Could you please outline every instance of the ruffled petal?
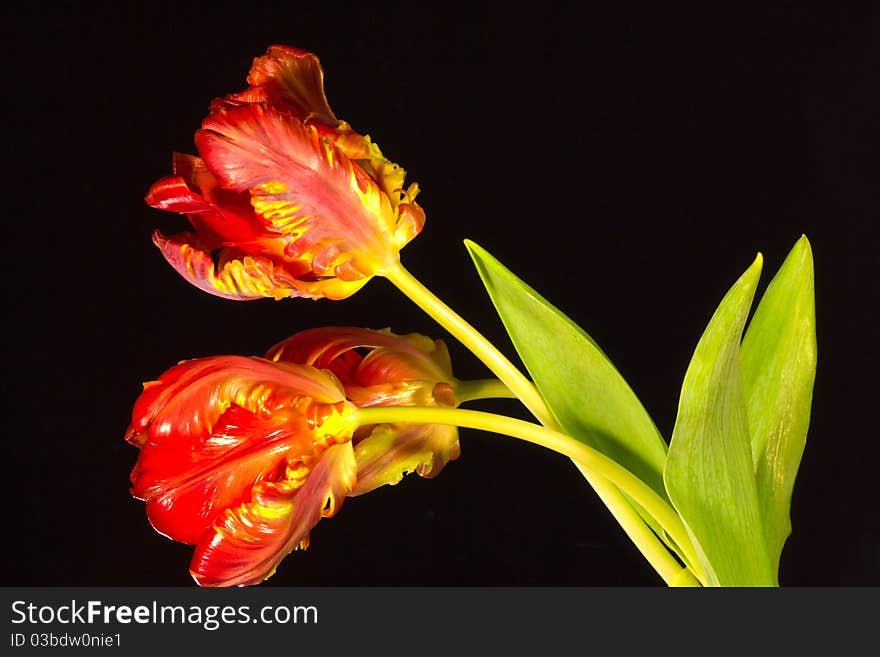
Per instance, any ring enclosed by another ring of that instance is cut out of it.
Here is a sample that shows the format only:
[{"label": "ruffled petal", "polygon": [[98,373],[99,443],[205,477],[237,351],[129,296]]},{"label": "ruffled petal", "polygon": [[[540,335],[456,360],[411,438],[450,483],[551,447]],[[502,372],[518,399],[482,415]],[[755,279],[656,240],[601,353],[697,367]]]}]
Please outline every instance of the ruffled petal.
[{"label": "ruffled petal", "polygon": [[236,246],[248,253],[281,256],[286,243],[279,235],[268,230],[254,212],[247,193],[225,190],[220,187],[219,182],[200,158],[175,152],[173,160],[174,175],[161,179],[152,185],[145,198],[148,205],[162,210],[186,214],[197,232],[200,242],[206,249],[212,250],[222,247]]},{"label": "ruffled petal", "polygon": [[213,212],[214,208],[206,201],[202,195],[192,190],[186,180],[181,176],[176,175],[163,178],[152,185],[148,191],[145,200],[150,206],[161,210],[185,214]]},{"label": "ruffled petal", "polygon": [[324,91],[323,80],[324,73],[318,58],[315,54],[289,46],[274,45],[269,47],[266,55],[254,59],[247,80],[252,86],[242,92],[229,95],[212,103],[211,112],[218,111],[253,103],[264,103],[304,124],[312,124],[323,138],[332,143],[350,159],[372,159],[381,155],[368,137],[358,134],[345,122],[337,119],[331,110]]},{"label": "ruffled petal", "polygon": [[196,546],[190,569],[192,576],[200,586],[244,586],[257,584],[273,574],[279,562],[293,550],[308,545],[310,531],[321,518],[334,515],[354,485],[357,474],[355,458],[351,443],[328,446],[303,480],[295,478],[276,482],[261,482],[254,486],[250,501],[224,513]]},{"label": "ruffled petal", "polygon": [[345,401],[344,392],[333,375],[315,368],[287,363],[274,363],[257,357],[217,356],[185,361],[167,371],[157,380],[145,384],[143,392],[136,402],[126,437],[129,442],[142,447],[148,442],[178,441],[194,448],[210,435],[219,417],[233,404],[264,418],[280,419],[311,411],[313,404],[338,405]]},{"label": "ruffled petal", "polygon": [[444,369],[438,365],[444,359],[448,360],[448,351],[442,340],[435,341],[418,334],[411,334],[400,337],[400,341],[393,347],[385,347],[372,350],[363,360],[356,372],[356,384],[364,386],[374,385],[389,381],[425,380],[442,381],[454,381],[451,369]]},{"label": "ruffled petal", "polygon": [[404,187],[406,172],[401,166],[385,158],[378,146],[367,136],[365,154],[349,155],[370,175],[389,198],[396,214],[396,222],[394,230],[394,241],[399,250],[421,232],[425,222],[425,212],[415,201],[420,189],[417,183],[410,184],[408,188]]},{"label": "ruffled petal", "polygon": [[327,278],[314,281],[299,279],[295,280],[298,292],[295,296],[313,299],[325,298],[331,300],[340,300],[350,297],[363,287],[369,280],[369,278],[362,278],[350,281],[337,278]]},{"label": "ruffled petal", "polygon": [[280,109],[286,109],[300,120],[315,119],[330,125],[337,125],[338,121],[330,108],[325,95],[323,81],[324,72],[317,56],[312,53],[288,46],[274,45],[268,48],[266,55],[254,59],[247,80],[254,88],[232,98],[253,102],[253,97],[260,97]]},{"label": "ruffled petal", "polygon": [[232,250],[224,250],[216,266],[211,254],[213,244],[203,241],[197,234],[185,232],[169,237],[156,230],[152,239],[168,262],[186,280],[203,291],[223,298],[242,301],[268,297],[279,299],[290,297],[302,297],[319,298],[297,285],[297,280],[286,268],[267,257],[258,255],[249,255]]},{"label": "ruffled petal", "polygon": [[348,368],[349,376],[343,377],[337,372],[344,383],[367,385],[396,381],[428,379],[452,381],[451,364],[445,344],[440,340],[435,341],[421,334],[396,335],[390,332],[351,327],[324,327],[302,331],[276,344],[266,352],[266,359],[313,365],[320,368],[333,369],[333,362],[344,354],[360,347],[372,350],[358,365],[357,369]]},{"label": "ruffled petal", "polygon": [[357,482],[350,495],[355,496],[369,492],[383,485],[393,485],[399,482],[405,474],[415,471],[421,476],[431,478],[437,475],[448,462],[459,457],[460,451],[457,428],[443,425],[395,425],[383,424],[375,427],[370,435],[357,443],[355,450],[358,472]]},{"label": "ruffled petal", "polygon": [[323,83],[324,73],[318,57],[313,53],[285,45],[273,45],[268,48],[266,55],[254,59],[247,80],[251,87],[242,92],[214,101],[212,112],[252,103],[265,103],[305,124],[313,124],[323,138],[332,143],[349,158],[358,161],[388,195],[393,197],[398,190],[402,189],[405,172],[401,167],[385,158],[378,147],[370,138],[354,131],[347,123],[336,118],[327,101]]},{"label": "ruffled petal", "polygon": [[[273,346],[266,354],[266,358],[276,361],[308,364],[332,371],[344,385],[347,397],[359,407],[387,405],[456,405],[455,392],[457,381],[452,374],[448,351],[441,340],[434,341],[420,334],[396,335],[390,332],[350,327],[326,327],[303,331]],[[369,353],[362,358],[357,352],[359,348],[370,349]]]},{"label": "ruffled petal", "polygon": [[202,442],[194,444],[189,441],[147,442],[143,447],[133,474],[132,495],[147,501],[146,512],[151,523],[157,531],[177,541],[194,544],[213,523],[217,515],[225,509],[242,504],[256,481],[277,479],[289,457],[297,457],[312,450],[313,434],[305,418],[299,415],[289,416],[282,422],[275,418],[265,419],[234,404],[219,418],[210,436]]},{"label": "ruffled petal", "polygon": [[407,244],[419,234],[423,228],[425,223],[425,214],[422,208],[414,202],[406,202],[398,205],[398,220],[394,231],[395,243],[401,248]]},{"label": "ruffled petal", "polygon": [[238,191],[250,190],[253,207],[269,228],[285,236],[289,242],[285,256],[306,262],[317,276],[338,276],[344,280],[352,281],[379,273],[397,261],[397,246],[393,243],[396,214],[387,195],[378,187],[375,181],[334,146],[321,138],[316,129],[286,118],[270,107],[252,104],[212,114],[206,119],[196,137],[198,148],[208,166],[226,188]]}]

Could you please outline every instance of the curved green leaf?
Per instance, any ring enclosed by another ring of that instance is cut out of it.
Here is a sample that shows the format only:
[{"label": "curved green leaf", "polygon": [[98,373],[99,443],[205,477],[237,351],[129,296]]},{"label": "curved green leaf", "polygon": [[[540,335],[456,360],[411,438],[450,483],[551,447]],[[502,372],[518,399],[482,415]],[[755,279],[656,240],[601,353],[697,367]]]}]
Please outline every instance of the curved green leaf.
[{"label": "curved green leaf", "polygon": [[555,418],[566,432],[621,464],[665,498],[662,475],[666,454],[666,445],[653,422],[634,393],[610,361],[590,337],[570,319],[517,277],[477,244],[466,239],[466,244],[486,288],[518,353]]},{"label": "curved green leaf", "polygon": [[748,419],[740,366],[740,341],[760,274],[762,259],[760,255],[727,293],[711,319],[696,348],[684,379],[675,426],[664,473],[664,479],[669,497],[685,523],[694,541],[709,584],[725,586],[773,586],[776,580],[766,549],[750,445]]},{"label": "curved green leaf", "polygon": [[772,565],[777,571],[784,543],[791,532],[790,505],[795,479],[806,441],[817,361],[813,260],[809,242],[804,235],[795,245],[767,289],[749,325],[742,343],[742,370],[751,439],[752,454],[767,546]]}]

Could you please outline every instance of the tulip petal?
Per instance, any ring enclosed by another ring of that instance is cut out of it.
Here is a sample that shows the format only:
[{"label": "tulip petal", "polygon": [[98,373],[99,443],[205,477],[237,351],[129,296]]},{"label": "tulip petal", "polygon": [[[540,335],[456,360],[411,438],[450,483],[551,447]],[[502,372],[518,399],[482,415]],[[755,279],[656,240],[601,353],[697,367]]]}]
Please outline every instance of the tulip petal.
[{"label": "tulip petal", "polygon": [[244,586],[257,584],[273,574],[279,562],[294,549],[307,546],[310,532],[320,519],[335,514],[354,485],[357,475],[354,453],[350,442],[327,447],[304,480],[292,479],[276,482],[260,482],[254,486],[250,501],[224,513],[196,546],[190,569],[192,576],[200,586]]},{"label": "tulip petal", "polygon": [[[357,383],[366,386],[388,381],[402,381],[422,379],[426,380],[453,381],[451,370],[442,370],[437,361],[448,360],[446,345],[440,340],[435,341],[417,334],[413,334],[401,337],[401,344],[392,348],[381,348],[372,350],[363,360],[357,370]],[[434,355],[437,351],[441,355]]]},{"label": "tulip petal", "polygon": [[369,280],[369,278],[362,278],[352,281],[343,280],[339,278],[325,278],[314,281],[299,279],[294,280],[297,290],[296,296],[311,299],[325,298],[331,300],[340,300],[350,297],[363,287]]},{"label": "tulip petal", "polygon": [[288,455],[298,456],[312,451],[313,435],[304,416],[294,415],[282,421],[277,418],[264,419],[233,404],[218,420],[211,435],[201,443],[178,441],[147,442],[142,449],[133,477],[132,495],[147,502],[146,513],[156,531],[178,541],[194,545],[224,509],[241,504],[256,481],[277,479],[279,468],[282,474]]},{"label": "tulip petal", "polygon": [[187,215],[199,237],[200,245],[206,250],[235,246],[250,254],[283,256],[285,243],[280,235],[267,229],[255,214],[248,193],[226,191],[200,158],[176,152],[173,159],[174,175],[161,179],[152,185],[145,198],[149,205],[158,209]]},{"label": "tulip petal", "polygon": [[[270,253],[281,256],[284,244],[277,234],[268,230],[254,213],[249,194],[222,189],[217,179],[210,171],[201,158],[176,152],[173,158],[174,175],[185,182],[194,197],[207,203],[213,212],[201,212],[193,214],[191,210],[161,207],[163,209],[187,213],[202,240],[208,235],[216,235],[216,246],[236,246],[248,253]],[[156,207],[148,194],[147,202]]]},{"label": "tulip petal", "polygon": [[307,262],[318,277],[346,274],[347,281],[379,273],[396,262],[397,250],[393,240],[396,216],[388,197],[360,167],[352,162],[336,147],[322,139],[316,129],[286,118],[271,107],[252,104],[211,114],[195,137],[198,148],[208,166],[226,188],[238,191],[250,190],[254,208],[268,226],[290,240],[286,257]]},{"label": "tulip petal", "polygon": [[322,368],[334,369],[334,362],[344,354],[360,347],[373,350],[359,364],[356,370],[348,369],[349,377],[340,376],[344,383],[356,383],[360,385],[368,385],[390,381],[418,380],[423,379],[452,380],[451,364],[445,344],[440,340],[435,341],[420,334],[396,335],[387,331],[348,327],[324,327],[302,331],[274,345],[266,354],[266,359],[307,364]]},{"label": "tulip petal", "polygon": [[[351,159],[385,161],[378,149],[368,137],[358,134],[345,122],[337,119],[330,108],[323,87],[323,70],[316,55],[290,46],[274,45],[269,47],[266,55],[254,59],[247,80],[252,86],[242,92],[229,95],[222,99],[216,99],[211,106],[212,112],[230,109],[252,103],[264,103],[304,124],[312,124],[323,138],[332,143]],[[382,176],[373,176],[379,181]],[[392,168],[398,166],[388,163]]]},{"label": "tulip petal", "polygon": [[126,440],[142,447],[146,442],[179,441],[195,446],[210,435],[217,420],[233,403],[262,417],[283,417],[309,409],[314,402],[320,405],[335,405],[344,401],[344,394],[338,381],[327,373],[310,367],[287,363],[280,364],[254,357],[219,356],[185,361],[164,373],[159,380],[147,383],[133,410],[132,421],[126,434]]},{"label": "tulip petal", "polygon": [[454,460],[461,454],[457,428],[443,425],[395,425],[383,424],[375,427],[370,435],[357,443],[355,450],[358,472],[358,480],[350,495],[355,496],[369,492],[383,485],[393,485],[399,482],[405,474],[415,471],[422,477],[432,478],[438,474],[449,461]]},{"label": "tulip petal", "polygon": [[348,399],[359,407],[388,406],[445,406],[452,407],[456,406],[455,389],[452,385],[447,383],[422,380],[409,380],[407,381],[394,381],[366,386],[346,384],[345,389]]},{"label": "tulip petal", "polygon": [[[339,124],[327,102],[323,84],[323,70],[317,56],[312,53],[293,47],[281,45],[273,45],[268,48],[266,55],[254,59],[247,79],[248,83],[258,88],[262,97],[274,106],[287,109],[301,120],[315,118],[329,125]],[[243,98],[253,98],[254,90],[243,91]]]},{"label": "tulip petal", "polygon": [[186,280],[203,291],[223,298],[242,301],[271,297],[277,299],[292,297],[319,298],[298,288],[296,279],[282,266],[277,266],[269,257],[241,254],[235,258],[236,251],[225,249],[218,264],[211,257],[211,246],[194,233],[185,232],[169,237],[155,230],[153,240],[169,263]]},{"label": "tulip petal", "polygon": [[[145,198],[146,202],[151,206],[158,209],[187,215],[190,222],[197,230],[199,244],[202,249],[207,252],[220,248],[225,242],[224,236],[211,226],[221,224],[223,220],[215,208],[200,194],[193,190],[191,186],[183,177],[175,175],[161,179],[152,185]],[[154,234],[154,243],[157,238]]]},{"label": "tulip petal", "polygon": [[358,134],[346,122],[338,120],[331,110],[325,94],[323,81],[324,73],[318,57],[312,53],[281,44],[268,47],[266,55],[254,59],[247,80],[252,86],[244,91],[213,102],[212,112],[252,103],[265,103],[305,124],[313,124],[324,139],[332,143],[352,160],[357,160],[390,197],[402,188],[405,172],[401,167],[385,158],[378,147],[369,137]]},{"label": "tulip petal", "polygon": [[395,230],[395,241],[400,248],[408,243],[421,232],[426,220],[424,211],[420,206],[413,202],[401,203],[398,207],[398,220]]},{"label": "tulip petal", "polygon": [[145,198],[146,202],[151,206],[157,209],[185,214],[213,212],[214,208],[206,201],[202,195],[192,190],[189,184],[182,176],[175,175],[163,178],[152,185]]},{"label": "tulip petal", "polygon": [[[352,140],[339,140],[337,143],[350,158],[357,160],[358,164],[378,183],[380,187],[391,199],[395,208],[400,200],[401,193],[403,189],[406,172],[401,166],[385,158],[379,146],[368,136],[361,138],[363,142],[356,142]],[[355,146],[359,147],[358,152],[351,152],[347,149],[355,150]],[[418,186],[414,185],[412,188],[417,194]]]},{"label": "tulip petal", "polygon": [[[349,327],[327,327],[303,331],[275,345],[267,353],[265,357],[274,361],[303,363],[332,371],[344,385],[347,397],[358,406],[401,405],[439,405],[455,406],[455,379],[452,374],[448,350],[441,340],[433,340],[420,334],[396,335],[391,332]],[[370,349],[369,353],[362,358],[357,352],[359,348]]]}]

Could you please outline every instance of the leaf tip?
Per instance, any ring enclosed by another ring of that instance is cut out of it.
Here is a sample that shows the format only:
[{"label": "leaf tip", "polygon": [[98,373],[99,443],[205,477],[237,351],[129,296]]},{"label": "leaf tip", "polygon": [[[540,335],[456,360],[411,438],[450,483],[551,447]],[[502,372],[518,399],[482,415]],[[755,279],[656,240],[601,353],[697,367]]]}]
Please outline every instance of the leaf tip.
[{"label": "leaf tip", "polygon": [[748,281],[750,286],[755,286],[762,272],[763,266],[763,253],[758,252],[754,260],[741,278],[744,281]]},{"label": "leaf tip", "polygon": [[500,263],[487,251],[482,247],[470,239],[464,239],[463,242],[468,252],[481,275],[483,278],[483,271],[485,267],[494,263],[500,266]]},{"label": "leaf tip", "polygon": [[812,251],[811,244],[806,235],[802,234],[792,249],[791,255],[798,257],[803,262],[808,263],[812,263]]},{"label": "leaf tip", "polygon": [[777,275],[780,280],[785,279],[799,280],[802,285],[812,281],[814,266],[811,245],[805,234],[802,234],[786,256],[784,261]]}]

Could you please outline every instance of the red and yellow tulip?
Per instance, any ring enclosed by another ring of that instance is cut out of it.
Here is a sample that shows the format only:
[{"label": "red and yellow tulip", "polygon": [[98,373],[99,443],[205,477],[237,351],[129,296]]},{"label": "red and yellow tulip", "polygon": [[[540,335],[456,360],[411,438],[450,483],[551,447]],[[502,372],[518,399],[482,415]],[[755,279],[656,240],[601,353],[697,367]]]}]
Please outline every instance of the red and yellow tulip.
[{"label": "red and yellow tulip", "polygon": [[131,474],[132,495],[146,501],[147,516],[157,531],[175,540],[196,546],[189,571],[201,586],[253,585],[270,576],[288,552],[308,545],[310,532],[321,518],[335,515],[346,496],[354,496],[400,480],[405,473],[415,471],[424,476],[434,476],[460,452],[455,428],[426,425],[389,425],[357,426],[357,405],[454,405],[456,384],[444,345],[424,337],[358,329],[332,328],[303,332],[271,348],[268,358],[221,356],[183,361],[147,384],[136,402],[125,439],[142,450]]},{"label": "red and yellow tulip", "polygon": [[236,300],[296,297],[341,299],[352,295],[374,275],[381,275],[398,263],[400,249],[420,232],[426,217],[416,201],[418,185],[404,186],[405,170],[385,158],[376,144],[335,117],[324,95],[322,69],[316,55],[286,46],[272,46],[266,55],[255,59],[248,76],[249,89],[215,100],[195,139],[199,156],[174,154],[173,175],[157,181],[145,197],[152,207],[185,214],[194,229],[168,237],[156,230],[153,240],[171,265],[192,284],[215,295]]}]

